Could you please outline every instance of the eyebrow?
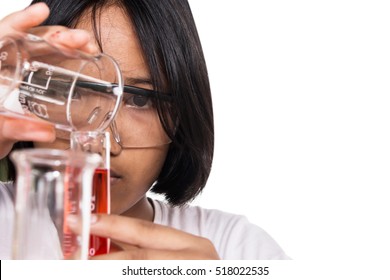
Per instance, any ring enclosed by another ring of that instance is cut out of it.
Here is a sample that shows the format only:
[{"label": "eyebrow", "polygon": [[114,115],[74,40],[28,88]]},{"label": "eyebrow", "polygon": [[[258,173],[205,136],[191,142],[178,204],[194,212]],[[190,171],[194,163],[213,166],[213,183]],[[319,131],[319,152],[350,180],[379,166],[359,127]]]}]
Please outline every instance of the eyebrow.
[{"label": "eyebrow", "polygon": [[150,79],[146,78],[140,78],[128,77],[124,77],[124,84],[127,85],[135,85],[140,84],[149,85],[153,86],[152,81]]}]

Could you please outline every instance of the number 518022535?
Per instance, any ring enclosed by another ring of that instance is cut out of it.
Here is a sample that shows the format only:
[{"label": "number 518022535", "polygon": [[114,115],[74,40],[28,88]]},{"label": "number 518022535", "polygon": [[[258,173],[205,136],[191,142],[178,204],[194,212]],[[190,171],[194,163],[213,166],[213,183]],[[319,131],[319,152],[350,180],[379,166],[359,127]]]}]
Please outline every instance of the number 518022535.
[{"label": "number 518022535", "polygon": [[251,266],[253,267],[216,267],[215,271],[216,275],[265,275],[263,276],[269,275],[269,267],[257,267]]}]

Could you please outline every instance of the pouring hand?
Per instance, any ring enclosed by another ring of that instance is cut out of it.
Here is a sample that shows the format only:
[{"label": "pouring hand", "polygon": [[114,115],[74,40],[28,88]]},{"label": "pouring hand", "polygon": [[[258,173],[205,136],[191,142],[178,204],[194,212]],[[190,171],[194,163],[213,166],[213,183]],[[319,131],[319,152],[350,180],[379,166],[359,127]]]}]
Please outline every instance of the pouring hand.
[{"label": "pouring hand", "polygon": [[[7,35],[20,32],[29,33],[42,37],[51,43],[61,47],[76,49],[90,53],[97,53],[98,49],[92,40],[90,35],[86,30],[71,29],[61,26],[37,26],[44,22],[49,15],[49,9],[45,3],[37,3],[23,10],[12,13],[0,20],[0,38]],[[55,140],[55,131],[53,125],[42,121],[38,122],[18,119],[10,117],[0,116],[0,158],[5,157],[10,151],[14,143],[18,141],[27,141],[50,142]]]}]

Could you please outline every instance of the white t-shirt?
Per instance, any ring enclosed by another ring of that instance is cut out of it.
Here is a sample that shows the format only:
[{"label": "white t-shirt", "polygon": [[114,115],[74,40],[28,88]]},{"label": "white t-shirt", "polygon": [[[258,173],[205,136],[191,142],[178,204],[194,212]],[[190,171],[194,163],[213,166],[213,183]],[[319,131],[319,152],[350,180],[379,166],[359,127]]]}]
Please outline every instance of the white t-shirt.
[{"label": "white t-shirt", "polygon": [[[217,210],[212,210],[194,206],[173,207],[163,202],[156,200],[152,200],[155,214],[154,219],[155,223],[171,227],[199,236],[209,239],[214,245],[221,259],[233,259],[240,260],[246,259],[259,260],[290,259],[275,241],[261,228],[251,223],[243,216],[231,214]],[[8,259],[10,255],[12,235],[12,227],[14,216],[14,209],[13,198],[14,196],[12,183],[0,183],[0,259]]]},{"label": "white t-shirt", "polygon": [[271,260],[290,259],[273,239],[261,228],[249,222],[247,218],[243,216],[228,213],[217,210],[206,209],[196,206],[172,207],[161,201],[153,200],[153,204],[155,212],[154,222],[181,230],[195,235],[204,237],[210,240],[214,245],[221,259],[246,260],[244,259],[259,260]]},{"label": "white t-shirt", "polygon": [[11,251],[12,233],[14,216],[13,193],[13,189],[10,184],[3,185],[0,181],[0,259],[9,259],[11,255]]}]

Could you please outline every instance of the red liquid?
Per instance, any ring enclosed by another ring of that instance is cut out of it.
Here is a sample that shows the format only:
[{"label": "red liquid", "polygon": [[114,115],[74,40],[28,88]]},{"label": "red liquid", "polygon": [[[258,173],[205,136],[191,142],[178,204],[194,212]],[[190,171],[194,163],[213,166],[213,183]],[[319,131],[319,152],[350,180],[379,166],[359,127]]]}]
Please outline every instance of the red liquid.
[{"label": "red liquid", "polygon": [[[96,169],[93,179],[92,195],[91,206],[91,213],[99,213],[108,214],[110,211],[110,193],[108,177],[108,169]],[[109,239],[91,235],[90,238],[89,252],[89,256],[93,256],[103,254],[108,254],[110,245]]]}]

